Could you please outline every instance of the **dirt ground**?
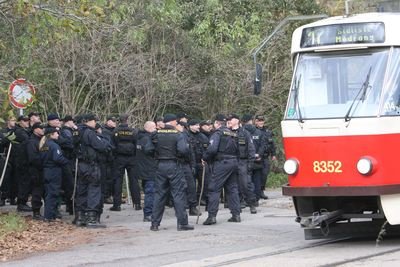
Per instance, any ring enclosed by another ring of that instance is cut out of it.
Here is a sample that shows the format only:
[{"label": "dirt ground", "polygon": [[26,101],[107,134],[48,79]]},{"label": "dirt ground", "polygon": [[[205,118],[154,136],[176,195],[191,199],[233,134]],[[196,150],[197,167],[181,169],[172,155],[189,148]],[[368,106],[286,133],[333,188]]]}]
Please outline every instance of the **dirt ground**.
[{"label": "dirt ground", "polygon": [[86,229],[78,228],[71,224],[63,221],[58,221],[49,223],[33,220],[31,216],[23,217],[27,225],[26,229],[20,232],[12,232],[0,237],[0,262],[2,262],[14,259],[20,259],[28,257],[35,253],[42,252],[63,250],[76,245],[90,242],[93,237],[105,233],[104,229],[102,232],[94,230],[88,232]]}]

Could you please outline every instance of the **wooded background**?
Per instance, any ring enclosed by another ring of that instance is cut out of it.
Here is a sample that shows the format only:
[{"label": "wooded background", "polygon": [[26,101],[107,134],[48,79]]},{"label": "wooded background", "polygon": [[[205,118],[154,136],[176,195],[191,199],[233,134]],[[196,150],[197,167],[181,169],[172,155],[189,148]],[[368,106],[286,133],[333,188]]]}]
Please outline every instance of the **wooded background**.
[{"label": "wooded background", "polygon": [[[344,13],[344,1],[312,0],[80,0],[0,0],[0,101],[3,118],[12,110],[8,102],[7,91],[9,84],[17,78],[25,78],[37,88],[37,96],[30,110],[40,111],[45,115],[50,112],[74,115],[92,111],[102,119],[107,115],[125,113],[132,114],[132,124],[139,126],[145,121],[168,112],[185,112],[194,118],[212,118],[215,114],[231,112],[239,113],[264,114],[267,119],[267,124],[275,133],[280,155],[283,154],[280,138],[280,123],[284,111],[292,73],[290,54],[290,41],[293,30],[306,22],[293,22],[273,39],[270,45],[261,51],[258,60],[263,66],[263,92],[258,96],[253,95],[253,80],[255,68],[251,56],[252,51],[286,16],[321,14],[336,15]],[[365,1],[353,1],[353,6],[362,3],[364,9],[371,8]]]}]

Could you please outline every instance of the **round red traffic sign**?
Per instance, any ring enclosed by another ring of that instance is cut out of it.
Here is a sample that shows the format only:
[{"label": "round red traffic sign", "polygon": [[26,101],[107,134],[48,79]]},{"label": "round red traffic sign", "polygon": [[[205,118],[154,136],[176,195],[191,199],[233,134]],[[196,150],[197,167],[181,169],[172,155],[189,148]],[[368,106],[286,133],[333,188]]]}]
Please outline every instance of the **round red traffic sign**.
[{"label": "round red traffic sign", "polygon": [[36,92],[35,89],[32,84],[31,84],[24,79],[22,78],[16,80],[10,84],[8,93],[10,102],[13,106],[17,108],[22,109],[26,108],[29,104],[33,102],[33,99]]}]

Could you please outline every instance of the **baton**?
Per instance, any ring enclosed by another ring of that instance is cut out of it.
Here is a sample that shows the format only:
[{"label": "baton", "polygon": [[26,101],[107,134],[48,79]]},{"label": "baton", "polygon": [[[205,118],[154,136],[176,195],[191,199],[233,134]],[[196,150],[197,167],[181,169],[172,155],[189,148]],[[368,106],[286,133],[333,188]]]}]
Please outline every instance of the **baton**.
[{"label": "baton", "polygon": [[74,216],[75,214],[75,199],[76,191],[77,181],[78,165],[78,158],[76,158],[75,161],[75,171],[74,176],[75,174],[74,179],[74,187],[72,197],[73,211]]},{"label": "baton", "polygon": [[199,220],[200,215],[200,211],[201,205],[200,206],[201,202],[200,204],[202,197],[204,188],[205,172],[206,165],[203,165],[202,176],[201,190],[200,193],[198,204],[198,213],[196,223],[197,225]]},{"label": "baton", "polygon": [[12,148],[12,144],[10,141],[9,146],[5,162],[1,176],[0,183],[0,188],[3,182],[4,178],[8,163],[10,155],[10,153]]},{"label": "baton", "polygon": [[127,170],[125,168],[125,179],[127,191],[127,195],[128,199],[127,202],[130,206],[132,203],[132,201],[130,193],[130,186],[128,176]]}]

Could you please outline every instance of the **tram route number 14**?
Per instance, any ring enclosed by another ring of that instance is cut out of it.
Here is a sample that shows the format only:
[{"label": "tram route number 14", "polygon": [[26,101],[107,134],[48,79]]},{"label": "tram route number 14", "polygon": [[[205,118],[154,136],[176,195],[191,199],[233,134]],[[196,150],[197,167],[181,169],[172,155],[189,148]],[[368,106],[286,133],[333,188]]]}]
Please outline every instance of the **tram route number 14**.
[{"label": "tram route number 14", "polygon": [[314,161],[313,164],[313,171],[316,173],[342,173],[342,162],[340,161]]}]

